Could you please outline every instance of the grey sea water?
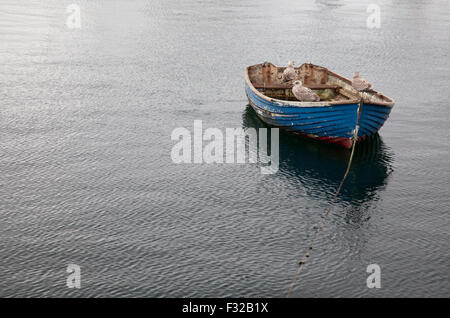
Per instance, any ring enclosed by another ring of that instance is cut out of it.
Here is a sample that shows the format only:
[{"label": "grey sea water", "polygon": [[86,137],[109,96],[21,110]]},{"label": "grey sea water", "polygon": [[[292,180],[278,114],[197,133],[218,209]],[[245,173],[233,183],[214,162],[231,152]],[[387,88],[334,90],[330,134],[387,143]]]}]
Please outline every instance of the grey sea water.
[{"label": "grey sea water", "polygon": [[[377,1],[382,13],[380,29],[366,28],[368,1],[155,1],[23,1],[1,0],[0,11],[0,297],[34,296],[161,297],[285,296],[306,247],[313,246],[312,254],[290,296],[297,297],[350,297],[450,296],[449,85],[450,2],[444,1]],[[270,61],[280,66],[291,60],[322,65],[349,78],[356,69],[380,91],[396,100],[394,110],[378,136],[358,147],[350,174],[321,235],[312,235],[325,212],[345,171],[349,151],[281,133],[280,138],[280,169],[275,175],[261,175],[258,165],[176,164],[171,161],[171,132],[179,126],[192,130],[194,120],[202,120],[204,128],[264,127],[246,102],[243,73],[247,65]],[[66,267],[70,262],[81,266],[81,289],[66,288]],[[367,265],[375,263],[381,266],[381,289],[366,288]],[[66,7],[73,2],[81,6],[81,29],[68,29]]]}]

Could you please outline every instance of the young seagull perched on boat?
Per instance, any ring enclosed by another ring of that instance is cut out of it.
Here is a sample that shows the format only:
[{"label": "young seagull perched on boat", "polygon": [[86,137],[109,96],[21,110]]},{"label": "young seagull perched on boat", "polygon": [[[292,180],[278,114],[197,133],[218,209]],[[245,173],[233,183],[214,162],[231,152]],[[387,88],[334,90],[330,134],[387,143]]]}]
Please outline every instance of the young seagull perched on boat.
[{"label": "young seagull perched on boat", "polygon": [[319,96],[310,89],[306,87],[303,86],[301,81],[297,80],[293,84],[292,92],[299,101],[318,101],[320,100]]},{"label": "young seagull perched on boat", "polygon": [[291,59],[288,63],[288,66],[284,71],[282,75],[282,80],[285,82],[290,81],[295,79],[297,74],[296,73],[294,67],[294,63]]},{"label": "young seagull perched on boat", "polygon": [[359,76],[359,72],[354,72],[352,83],[353,88],[354,88],[358,91],[362,91],[371,90],[372,86],[372,84],[365,79]]}]

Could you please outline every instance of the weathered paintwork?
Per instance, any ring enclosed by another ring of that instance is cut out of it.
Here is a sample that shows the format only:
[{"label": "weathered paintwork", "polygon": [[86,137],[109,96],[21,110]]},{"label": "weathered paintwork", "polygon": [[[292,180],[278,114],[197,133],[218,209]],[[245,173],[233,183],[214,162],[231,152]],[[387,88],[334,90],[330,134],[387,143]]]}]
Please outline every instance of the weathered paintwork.
[{"label": "weathered paintwork", "polygon": [[248,67],[245,74],[246,80],[246,94],[251,105],[262,120],[271,125],[276,126],[291,132],[326,142],[336,143],[348,148],[352,148],[352,137],[357,124],[359,124],[358,141],[377,132],[387,119],[394,104],[393,100],[375,91],[365,92],[358,92],[351,85],[351,81],[332,72],[325,68],[311,64],[304,64],[296,69],[298,79],[302,81],[304,85],[316,91],[321,97],[321,101],[315,102],[304,102],[296,101],[292,95],[290,83],[283,83],[281,77],[285,67],[277,67],[270,63],[265,63]]}]

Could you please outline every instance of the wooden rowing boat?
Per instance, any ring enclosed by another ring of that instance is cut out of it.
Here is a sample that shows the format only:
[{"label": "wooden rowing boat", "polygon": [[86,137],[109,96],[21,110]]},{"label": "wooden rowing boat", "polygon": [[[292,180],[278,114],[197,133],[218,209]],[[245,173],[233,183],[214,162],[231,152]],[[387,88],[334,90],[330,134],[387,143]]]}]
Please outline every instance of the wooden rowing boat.
[{"label": "wooden rowing boat", "polygon": [[321,101],[313,102],[299,102],[292,93],[292,82],[283,83],[282,76],[285,67],[277,67],[271,63],[265,63],[246,67],[245,77],[246,83],[246,93],[249,101],[256,113],[264,122],[291,132],[326,142],[338,144],[350,149],[353,144],[353,135],[357,125],[359,125],[358,136],[357,140],[359,141],[376,133],[382,126],[389,116],[394,104],[394,100],[374,90],[359,92],[352,87],[350,80],[330,71],[327,68],[307,63],[295,68],[297,79],[302,81],[303,85],[310,88],[319,95]]}]

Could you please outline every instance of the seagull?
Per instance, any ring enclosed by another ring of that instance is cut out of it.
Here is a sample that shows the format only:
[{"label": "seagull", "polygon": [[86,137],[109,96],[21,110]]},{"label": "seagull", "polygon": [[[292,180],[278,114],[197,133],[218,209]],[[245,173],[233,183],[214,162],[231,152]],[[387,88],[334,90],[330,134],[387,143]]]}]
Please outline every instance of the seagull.
[{"label": "seagull", "polygon": [[320,100],[319,96],[310,89],[306,87],[302,86],[302,82],[298,80],[293,83],[293,85],[292,92],[299,101],[318,101]]},{"label": "seagull", "polygon": [[288,66],[284,71],[282,75],[282,80],[285,82],[290,81],[295,79],[297,74],[296,73],[294,67],[294,63],[292,60],[288,62]]},{"label": "seagull", "polygon": [[372,88],[372,84],[365,79],[359,76],[359,72],[354,72],[354,74],[352,82],[352,87],[356,89],[358,91],[362,91],[369,90]]}]

